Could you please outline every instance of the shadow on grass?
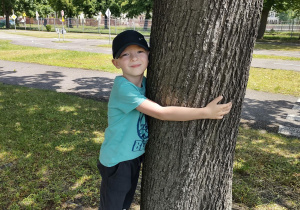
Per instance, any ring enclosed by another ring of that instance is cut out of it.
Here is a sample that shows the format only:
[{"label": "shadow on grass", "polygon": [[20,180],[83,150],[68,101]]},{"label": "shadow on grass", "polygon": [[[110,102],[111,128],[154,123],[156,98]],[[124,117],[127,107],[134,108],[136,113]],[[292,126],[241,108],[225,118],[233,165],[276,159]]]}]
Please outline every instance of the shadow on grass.
[{"label": "shadow on grass", "polygon": [[289,209],[298,209],[300,206],[299,164],[298,163],[300,144],[298,138],[286,137],[277,134],[267,133],[262,133],[258,130],[240,128],[240,132],[238,138],[235,155],[235,160],[233,184],[233,198],[235,202],[244,204],[249,207],[264,206],[272,204]]},{"label": "shadow on grass", "polygon": [[[0,202],[3,209],[43,209],[68,208],[72,205],[77,205],[76,202],[83,206],[85,205],[96,207],[98,203],[100,176],[97,170],[96,163],[107,123],[107,103],[83,99],[78,97],[52,91],[39,90],[8,85],[0,85],[1,116],[0,127],[0,172]],[[48,74],[40,77],[47,81]],[[61,75],[51,73],[53,77]],[[51,82],[52,87],[56,85]]]}]

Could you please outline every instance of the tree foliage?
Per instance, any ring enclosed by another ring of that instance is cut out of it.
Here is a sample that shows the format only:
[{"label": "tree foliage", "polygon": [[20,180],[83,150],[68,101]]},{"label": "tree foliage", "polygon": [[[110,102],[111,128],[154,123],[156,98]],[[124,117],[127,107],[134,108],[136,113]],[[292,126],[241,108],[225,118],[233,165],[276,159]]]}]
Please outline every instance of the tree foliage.
[{"label": "tree foliage", "polygon": [[5,15],[6,17],[6,28],[10,28],[9,17],[9,16],[13,14],[12,11],[13,10],[17,0],[1,0],[0,9],[0,13],[1,15]]},{"label": "tree foliage", "polygon": [[153,0],[130,0],[122,1],[124,0],[119,0],[119,4],[121,5],[122,12],[127,14],[127,18],[128,16],[130,18],[135,17],[143,13],[147,14],[146,15],[145,19],[150,19],[151,17],[152,8],[153,4]]},{"label": "tree foliage", "polygon": [[49,0],[49,2],[51,6],[55,12],[59,12],[60,15],[60,11],[63,10],[66,17],[75,17],[73,16],[77,15],[77,9],[75,5],[73,4],[73,0]]}]

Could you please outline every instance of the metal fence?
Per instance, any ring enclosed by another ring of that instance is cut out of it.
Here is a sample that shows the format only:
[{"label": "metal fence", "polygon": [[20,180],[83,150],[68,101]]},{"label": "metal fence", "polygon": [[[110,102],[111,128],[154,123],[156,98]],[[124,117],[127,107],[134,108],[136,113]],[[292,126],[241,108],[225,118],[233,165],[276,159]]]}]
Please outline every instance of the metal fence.
[{"label": "metal fence", "polygon": [[[78,18],[66,18],[62,23],[62,19],[56,18],[41,18],[38,20],[34,18],[28,18],[23,19],[23,18],[16,19],[16,29],[33,30],[46,31],[46,25],[51,25],[51,31],[56,31],[56,29],[60,29],[64,28],[68,32],[74,32],[97,33],[103,33],[108,34],[110,29],[111,34],[117,34],[124,30],[131,29],[141,31],[145,34],[150,34],[152,22],[152,20],[138,19],[130,19],[112,18],[109,20],[102,17],[101,19],[89,18],[91,19],[86,18],[82,19]],[[287,22],[281,22],[277,24],[267,24],[266,31],[272,31],[270,30],[285,32],[300,32],[300,21],[291,21]],[[0,18],[0,28],[5,26],[5,18]],[[10,20],[11,28],[15,28],[13,20]]]},{"label": "metal fence", "polygon": [[266,29],[266,31],[272,31],[270,30],[285,32],[300,32],[300,21],[287,21],[285,22],[281,22],[274,24],[267,24]]},{"label": "metal fence", "polygon": [[[108,34],[110,29],[111,34],[117,34],[124,30],[131,29],[139,31],[142,31],[147,34],[147,31],[150,35],[152,20],[138,19],[128,19],[112,18],[109,20],[104,18],[98,19],[90,18],[92,19],[67,18],[63,21],[58,18],[39,18],[41,19],[29,18],[28,17],[24,19],[22,18],[16,19],[16,29],[32,30],[47,31],[46,25],[51,25],[51,31],[56,31],[56,29],[60,29],[64,28],[68,32],[75,32],[96,33],[100,33],[98,34],[104,33]],[[10,20],[11,28],[15,28],[12,20]],[[0,27],[5,27],[5,24],[0,25]],[[3,23],[4,17],[2,21]],[[1,24],[1,17],[0,22]]]}]

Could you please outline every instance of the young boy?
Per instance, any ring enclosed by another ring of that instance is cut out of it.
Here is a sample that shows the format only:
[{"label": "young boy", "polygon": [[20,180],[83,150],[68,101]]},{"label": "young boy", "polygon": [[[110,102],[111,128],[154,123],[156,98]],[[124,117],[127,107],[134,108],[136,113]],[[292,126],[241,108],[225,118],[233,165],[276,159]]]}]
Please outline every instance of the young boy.
[{"label": "young boy", "polygon": [[145,115],[162,120],[177,121],[184,121],[202,119],[221,119],[231,110],[231,103],[223,104],[217,104],[223,99],[220,97],[216,98],[205,107],[201,108],[175,107],[176,106],[163,107],[145,97],[146,78],[144,76],[144,72],[148,65],[149,48],[143,35],[133,30],[128,30],[117,35],[113,41],[112,49],[113,53],[113,58],[112,62],[115,67],[122,70],[123,75],[115,78],[108,105],[108,127],[105,131],[105,139],[102,145],[98,165],[102,178],[100,193],[100,204],[99,209],[104,210],[116,210],[129,209],[134,195],[138,180],[140,167],[143,160],[143,156],[148,138],[148,127]]}]

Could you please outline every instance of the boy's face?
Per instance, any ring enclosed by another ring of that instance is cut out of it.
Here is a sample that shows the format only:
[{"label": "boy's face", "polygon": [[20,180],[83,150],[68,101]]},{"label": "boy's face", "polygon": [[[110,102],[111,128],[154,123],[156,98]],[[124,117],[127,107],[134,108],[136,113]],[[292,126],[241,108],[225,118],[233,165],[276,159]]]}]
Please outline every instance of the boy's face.
[{"label": "boy's face", "polygon": [[137,45],[130,45],[121,53],[118,59],[113,59],[112,61],[115,67],[119,69],[121,68],[123,72],[123,76],[128,79],[130,80],[131,77],[135,77],[143,75],[148,65],[148,59],[149,51],[148,51],[141,47]]}]

